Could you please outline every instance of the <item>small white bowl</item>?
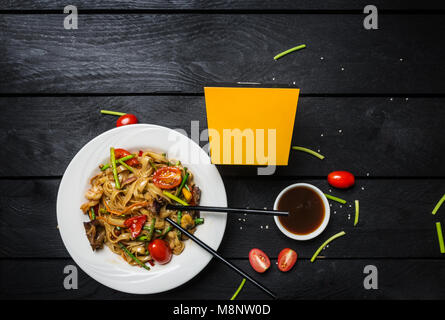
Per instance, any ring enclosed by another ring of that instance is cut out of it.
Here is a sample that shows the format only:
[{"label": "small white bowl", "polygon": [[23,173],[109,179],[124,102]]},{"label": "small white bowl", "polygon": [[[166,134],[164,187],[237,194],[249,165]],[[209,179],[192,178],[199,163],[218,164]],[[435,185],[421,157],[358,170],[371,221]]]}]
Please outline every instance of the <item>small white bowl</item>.
[{"label": "small white bowl", "polygon": [[275,200],[274,206],[274,210],[278,210],[278,204],[280,200],[284,193],[291,189],[298,187],[306,187],[312,190],[319,195],[322,200],[325,209],[325,213],[324,218],[322,222],[318,228],[312,232],[308,234],[300,235],[294,234],[290,232],[283,226],[279,220],[278,216],[274,216],[274,220],[280,231],[288,237],[297,240],[309,240],[314,238],[321,234],[324,230],[328,224],[330,217],[330,208],[329,203],[326,197],[322,191],[316,187],[310,184],[304,183],[297,183],[289,186],[282,190]]}]

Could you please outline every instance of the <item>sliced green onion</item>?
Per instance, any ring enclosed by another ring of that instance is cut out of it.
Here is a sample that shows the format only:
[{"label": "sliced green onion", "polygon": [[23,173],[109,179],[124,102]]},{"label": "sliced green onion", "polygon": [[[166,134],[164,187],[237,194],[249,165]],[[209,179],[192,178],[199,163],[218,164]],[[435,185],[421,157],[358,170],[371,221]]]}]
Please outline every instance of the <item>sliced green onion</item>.
[{"label": "sliced green onion", "polygon": [[188,203],[184,201],[176,196],[172,194],[167,191],[163,191],[164,196],[165,195],[171,199],[185,206],[188,206]]},{"label": "sliced green onion", "polygon": [[112,146],[110,149],[110,162],[112,167],[114,179],[115,179],[115,183],[116,189],[120,189],[120,183],[118,177],[116,165],[115,154],[114,149]]},{"label": "sliced green onion", "polygon": [[172,226],[168,226],[168,227],[164,233],[159,237],[159,239],[163,239],[167,234],[169,232],[172,230]]},{"label": "sliced green onion", "polygon": [[438,202],[434,208],[432,212],[433,215],[435,215],[441,206],[442,204],[445,200],[445,193],[440,200]]},{"label": "sliced green onion", "polygon": [[[182,215],[182,211],[178,211],[177,216],[177,222],[180,226],[181,225]],[[178,228],[176,231],[177,231],[178,239],[181,235],[181,232]]]},{"label": "sliced green onion", "polygon": [[195,225],[199,225],[204,223],[204,219],[202,218],[197,218],[194,220],[195,224]]},{"label": "sliced green onion", "polygon": [[91,207],[91,211],[90,209],[91,215],[91,220],[95,220],[96,219],[94,207]]},{"label": "sliced green onion", "polygon": [[123,161],[120,159],[118,160],[119,164],[123,166],[131,172],[134,173],[134,172],[133,168],[132,168]]},{"label": "sliced green onion", "polygon": [[438,238],[440,248],[440,252],[443,253],[445,253],[445,247],[443,237],[442,231],[441,224],[440,222],[436,222],[436,227]]},{"label": "sliced green onion", "polygon": [[332,241],[341,236],[345,235],[345,232],[343,231],[340,232],[334,235],[324,242],[317,250],[312,257],[310,261],[313,262],[324,247]]},{"label": "sliced green onion", "polygon": [[121,230],[121,227],[117,226],[116,227],[117,230]]},{"label": "sliced green onion", "polygon": [[141,235],[143,236],[139,236],[135,239],[137,240],[142,241],[148,241],[148,237],[145,235]]},{"label": "sliced green onion", "polygon": [[100,112],[103,114],[114,115],[118,116],[122,116],[126,114],[127,113],[118,112],[107,110],[101,110]]},{"label": "sliced green onion", "polygon": [[149,163],[154,170],[157,170],[157,168],[155,164],[150,160],[152,159],[149,159]]},{"label": "sliced green onion", "polygon": [[307,45],[303,44],[289,49],[276,55],[274,58],[274,60],[277,60],[282,57],[292,52],[300,50],[307,47],[305,46]]},{"label": "sliced green onion", "polygon": [[188,186],[189,185],[185,184],[184,187],[185,188],[190,192],[191,192],[191,191]]},{"label": "sliced green onion", "polygon": [[[117,160],[126,161],[135,157],[135,155],[133,154],[129,155],[128,155]],[[109,168],[110,166],[110,164],[106,164],[101,167],[101,171],[103,171]]]},{"label": "sliced green onion", "polygon": [[244,277],[241,283],[236,291],[233,295],[230,300],[235,300],[237,296],[242,289],[246,281],[246,280]]},{"label": "sliced green onion", "polygon": [[310,154],[322,160],[325,158],[324,156],[310,149],[302,147],[296,146],[292,146],[292,149],[295,150],[305,152]]},{"label": "sliced green onion", "polygon": [[358,223],[359,217],[359,200],[355,200],[355,212],[354,225],[355,227]]},{"label": "sliced green onion", "polygon": [[176,195],[177,196],[179,195],[182,189],[186,183],[188,179],[189,175],[189,172],[186,172],[184,178],[183,178],[179,187],[177,190]]},{"label": "sliced green onion", "polygon": [[159,234],[162,234],[162,230],[156,229],[155,228],[155,232]]},{"label": "sliced green onion", "polygon": [[347,202],[346,200],[333,196],[325,193],[325,195],[328,199],[344,204]]},{"label": "sliced green onion", "polygon": [[146,270],[150,270],[150,267],[149,267],[143,263],[134,255],[121,243],[119,243],[119,245],[126,254],[131,258],[138,264],[142,267],[146,269]]}]

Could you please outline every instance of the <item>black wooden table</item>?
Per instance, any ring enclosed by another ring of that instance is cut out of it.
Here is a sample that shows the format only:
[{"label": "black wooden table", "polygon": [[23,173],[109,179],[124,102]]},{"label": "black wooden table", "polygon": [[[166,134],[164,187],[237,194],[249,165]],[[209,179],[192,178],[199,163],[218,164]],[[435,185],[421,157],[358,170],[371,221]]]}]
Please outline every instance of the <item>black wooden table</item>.
[{"label": "black wooden table", "polygon": [[[277,230],[272,218],[250,217],[243,222],[231,215],[219,252],[286,299],[445,299],[445,263],[439,250],[435,227],[435,221],[445,222],[445,208],[435,216],[430,215],[432,209],[445,190],[444,120],[445,116],[444,58],[445,6],[442,1],[373,1],[379,10],[379,30],[365,30],[363,25],[365,1],[252,0],[234,1],[154,1],[136,0],[70,1],[80,9],[78,30],[64,30],[63,25],[65,1],[0,1],[0,140],[2,147],[0,165],[0,298],[193,299],[228,299],[240,282],[241,278],[213,259],[203,272],[186,284],[170,292],[149,296],[135,296],[111,290],[79,271],[79,289],[64,290],[64,266],[74,263],[66,251],[58,232],[55,209],[57,189],[65,168],[78,150],[93,137],[113,127],[116,119],[99,115],[100,108],[124,111],[138,115],[140,121],[190,131],[190,121],[199,120],[203,130],[206,125],[203,86],[213,83],[251,81],[269,85],[295,85],[301,89],[292,143],[318,150],[327,157],[322,161],[303,153],[291,152],[289,166],[279,168],[273,176],[257,176],[254,168],[220,167],[230,206],[272,207],[274,199],[283,187],[296,182],[308,182],[349,201],[346,205],[332,203],[332,219],[325,232],[318,238],[304,243],[290,240]],[[326,181],[326,174],[340,168],[356,173],[357,185],[349,191],[331,190]],[[250,268],[247,256],[251,247],[259,247],[270,255],[273,266],[266,274],[258,275]],[[299,261],[291,273],[280,273],[274,265],[279,251],[289,246],[299,253]],[[343,229],[347,234],[330,245],[313,264],[309,260],[316,248],[329,236]],[[378,269],[378,290],[365,290],[363,268],[374,264]],[[263,299],[265,294],[247,283],[238,299]],[[308,48],[274,62],[275,54],[302,43]],[[354,199],[360,199],[360,223],[353,227]]]}]

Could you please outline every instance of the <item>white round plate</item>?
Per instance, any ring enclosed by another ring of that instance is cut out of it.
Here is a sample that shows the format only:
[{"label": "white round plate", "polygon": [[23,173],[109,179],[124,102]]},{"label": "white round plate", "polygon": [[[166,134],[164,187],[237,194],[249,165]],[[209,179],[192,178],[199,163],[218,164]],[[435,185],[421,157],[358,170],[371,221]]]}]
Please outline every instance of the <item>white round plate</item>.
[{"label": "white round plate", "polygon": [[[101,250],[93,252],[85,234],[83,222],[88,221],[88,217],[81,212],[80,207],[86,200],[83,195],[89,187],[89,179],[101,171],[97,168],[99,164],[108,162],[110,147],[122,148],[135,152],[148,149],[158,152],[166,152],[169,158],[180,160],[194,175],[195,182],[202,190],[200,205],[227,206],[227,199],[223,182],[216,167],[210,163],[208,155],[194,142],[187,137],[174,130],[164,127],[146,124],[139,124],[115,128],[100,135],[89,142],[76,154],[66,170],[60,184],[57,199],[57,215],[58,225],[64,244],[74,261],[90,276],[102,284],[119,291],[138,294],[150,294],[162,292],[179,286],[193,278],[208,264],[212,256],[196,244],[190,240],[185,241],[185,250],[178,256],[173,256],[171,262],[165,265],[156,265],[149,271],[139,267],[130,266],[119,256],[113,253],[106,246]],[[195,235],[214,249],[217,250],[223,237],[227,218],[225,213],[212,213],[202,212],[201,216],[205,219],[205,223],[197,228]]]}]

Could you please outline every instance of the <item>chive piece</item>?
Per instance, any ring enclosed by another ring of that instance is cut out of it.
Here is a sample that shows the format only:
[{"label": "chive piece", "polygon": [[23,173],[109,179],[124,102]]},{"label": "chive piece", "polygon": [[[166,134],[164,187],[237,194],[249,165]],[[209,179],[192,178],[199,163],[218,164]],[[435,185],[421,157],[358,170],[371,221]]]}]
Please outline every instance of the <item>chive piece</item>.
[{"label": "chive piece", "polygon": [[141,235],[143,236],[139,236],[135,239],[137,240],[142,241],[148,241],[148,237],[145,235]]},{"label": "chive piece", "polygon": [[162,232],[162,230],[156,229],[155,232],[159,234],[163,233]]},{"label": "chive piece", "polygon": [[197,218],[194,220],[195,224],[195,225],[199,225],[204,223],[204,219],[202,218]]},{"label": "chive piece", "polygon": [[122,116],[126,114],[127,113],[118,112],[107,110],[101,110],[100,112],[103,114],[114,115],[118,116]]},{"label": "chive piece", "polygon": [[117,230],[121,230],[121,227],[117,226],[116,227]]},{"label": "chive piece", "polygon": [[345,232],[343,231],[340,232],[334,235],[324,242],[317,250],[312,257],[310,261],[313,262],[324,247],[332,241],[341,236],[345,235]]},{"label": "chive piece", "polygon": [[163,191],[164,196],[165,195],[171,199],[185,206],[188,206],[189,204],[176,196],[166,191]]},{"label": "chive piece", "polygon": [[188,179],[189,175],[189,172],[186,172],[184,178],[183,178],[179,187],[176,192],[176,196],[178,196],[180,193],[182,189],[186,183]]},{"label": "chive piece", "polygon": [[[128,155],[117,160],[119,160],[126,161],[131,159],[135,157],[135,155],[131,154],[132,155]],[[103,171],[109,168],[110,166],[110,164],[106,164],[101,167],[101,171]]]},{"label": "chive piece", "polygon": [[436,227],[438,238],[440,248],[440,252],[443,253],[445,253],[445,247],[443,237],[442,231],[441,224],[440,222],[436,222]]},{"label": "chive piece", "polygon": [[325,158],[324,156],[310,149],[302,147],[296,146],[292,146],[292,149],[295,150],[305,152],[310,154],[322,160]]},{"label": "chive piece", "polygon": [[172,226],[168,226],[168,227],[164,233],[159,237],[159,239],[163,239],[167,234],[169,232],[172,230]]},{"label": "chive piece", "polygon": [[236,291],[233,295],[230,300],[235,300],[237,296],[243,287],[246,281],[246,280],[244,277],[241,283]]},{"label": "chive piece", "polygon": [[149,162],[151,166],[154,170],[157,170],[157,168],[155,164],[150,160],[152,159],[149,159]]},{"label": "chive piece", "polygon": [[188,186],[189,185],[185,184],[184,187],[185,188],[190,192],[191,192],[191,191]]},{"label": "chive piece", "polygon": [[155,227],[156,218],[154,217],[153,216],[151,224],[149,228],[148,242],[149,240],[150,242],[153,237],[153,234]]},{"label": "chive piece", "polygon": [[354,225],[355,227],[358,223],[359,217],[359,200],[355,200],[355,214]]},{"label": "chive piece", "polygon": [[347,201],[337,197],[330,195],[325,193],[325,196],[329,199],[340,203],[345,204]]},{"label": "chive piece", "polygon": [[91,220],[95,220],[96,219],[94,207],[91,207],[90,213],[91,211],[91,218],[90,216]]},{"label": "chive piece", "polygon": [[[181,225],[182,215],[182,211],[178,211],[177,216],[177,222],[180,226]],[[178,238],[182,237],[181,236],[181,231],[177,229],[176,231],[177,231]]]},{"label": "chive piece", "polygon": [[300,50],[306,48],[306,45],[304,44],[297,46],[289,49],[276,55],[274,58],[274,60],[277,60],[286,55],[292,52]]},{"label": "chive piece", "polygon": [[130,171],[130,172],[134,173],[134,172],[133,168],[132,168],[123,161],[119,159],[118,161],[119,163],[120,164]]},{"label": "chive piece", "polygon": [[126,254],[131,258],[138,264],[142,267],[146,269],[146,270],[150,270],[150,267],[149,267],[143,263],[134,255],[121,243],[119,243],[119,245]]},{"label": "chive piece", "polygon": [[434,208],[432,212],[433,215],[435,215],[441,206],[442,204],[445,200],[445,193],[440,200],[438,202]]},{"label": "chive piece", "polygon": [[114,149],[112,146],[110,149],[110,162],[112,167],[114,179],[115,179],[115,183],[116,189],[120,189],[120,183],[118,177],[116,165],[115,154]]}]

